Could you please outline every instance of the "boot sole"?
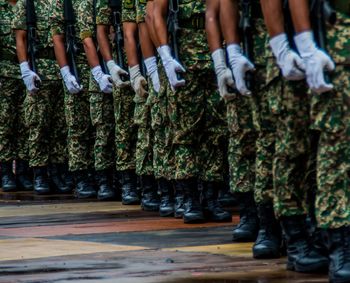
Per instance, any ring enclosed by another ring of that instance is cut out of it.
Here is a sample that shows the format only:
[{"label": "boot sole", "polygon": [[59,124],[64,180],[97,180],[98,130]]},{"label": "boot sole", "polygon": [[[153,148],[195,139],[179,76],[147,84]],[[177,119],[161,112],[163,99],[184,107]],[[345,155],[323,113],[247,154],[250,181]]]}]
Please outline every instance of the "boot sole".
[{"label": "boot sole", "polygon": [[159,211],[159,205],[158,207],[154,206],[155,207],[149,207],[142,205],[141,206],[142,210],[145,211],[151,212],[155,212]]},{"label": "boot sole", "polygon": [[125,205],[139,205],[140,203],[140,201],[126,201],[122,200],[122,204]]},{"label": "boot sole", "polygon": [[274,259],[279,258],[281,257],[280,252],[275,250],[269,249],[265,249],[265,250],[258,252],[254,252],[254,249],[253,252],[253,257],[256,259]]},{"label": "boot sole", "polygon": [[160,218],[161,217],[170,217],[174,216],[174,211],[170,212],[163,212],[159,211]]},{"label": "boot sole", "polygon": [[203,218],[194,218],[188,219],[185,217],[183,217],[184,223],[187,224],[195,224],[204,223],[207,221]]},{"label": "boot sole", "polygon": [[[322,273],[326,274],[328,271],[328,264],[324,265],[316,265],[309,267],[311,266],[306,267],[302,266],[299,266],[296,262],[294,265],[294,269],[296,272],[303,273]],[[350,281],[345,281],[348,282]]]}]

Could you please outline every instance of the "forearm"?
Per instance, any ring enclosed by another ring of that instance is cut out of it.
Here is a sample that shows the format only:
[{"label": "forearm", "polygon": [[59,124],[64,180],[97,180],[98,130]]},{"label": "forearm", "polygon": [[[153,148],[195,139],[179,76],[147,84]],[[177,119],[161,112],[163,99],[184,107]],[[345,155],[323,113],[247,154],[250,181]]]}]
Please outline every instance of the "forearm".
[{"label": "forearm", "polygon": [[270,37],[273,37],[279,34],[284,33],[284,20],[282,2],[281,0],[260,0],[263,12],[266,26]]},{"label": "forearm", "polygon": [[99,47],[99,49],[103,58],[105,62],[107,62],[113,59],[111,48],[108,35],[109,33],[109,26],[103,25],[97,25],[97,39]]},{"label": "forearm", "polygon": [[93,68],[99,65],[99,61],[95,44],[94,43],[92,38],[90,37],[88,37],[83,40],[84,49],[90,68]]},{"label": "forearm", "polygon": [[302,0],[304,1],[296,0],[289,0],[289,6],[291,13],[295,31],[298,33],[311,29],[310,19],[309,15],[310,15],[309,9],[309,5],[308,0]]},{"label": "forearm", "polygon": [[26,35],[27,35],[26,31],[22,30],[16,30],[16,45],[17,55],[19,63],[21,63],[25,61],[28,61],[27,50],[27,40]]},{"label": "forearm", "polygon": [[210,50],[212,52],[220,48],[222,48],[222,40],[220,27],[219,22],[219,18],[220,0],[207,0],[206,3],[207,7],[206,8],[206,28],[207,38]]},{"label": "forearm", "polygon": [[154,7],[153,12],[154,10],[153,19],[153,26],[156,32],[156,39],[160,46],[164,45],[168,45],[168,37],[167,22],[168,4],[168,0],[154,0]]},{"label": "forearm", "polygon": [[225,39],[227,45],[235,43],[236,44],[240,43],[239,36],[239,14],[238,1],[236,0],[220,0],[220,24],[224,39]]},{"label": "forearm", "polygon": [[149,34],[146,23],[141,23],[138,25],[139,29],[139,35],[141,47],[143,58],[149,58],[154,56],[155,54],[154,46]]},{"label": "forearm", "polygon": [[153,12],[154,6],[154,5],[153,1],[148,1],[147,3],[146,12],[146,16],[145,20],[147,27],[149,35],[155,47],[159,47],[159,43],[157,38],[153,23],[154,19],[154,14],[153,16],[154,10]]},{"label": "forearm", "polygon": [[139,64],[137,46],[136,38],[137,28],[137,24],[132,22],[124,22],[123,24],[124,38],[124,44],[126,52],[126,54],[129,66],[132,67],[138,64]]},{"label": "forearm", "polygon": [[68,61],[67,59],[64,41],[64,36],[62,35],[54,35],[53,38],[54,47],[55,55],[57,62],[60,68],[61,68],[68,65]]}]

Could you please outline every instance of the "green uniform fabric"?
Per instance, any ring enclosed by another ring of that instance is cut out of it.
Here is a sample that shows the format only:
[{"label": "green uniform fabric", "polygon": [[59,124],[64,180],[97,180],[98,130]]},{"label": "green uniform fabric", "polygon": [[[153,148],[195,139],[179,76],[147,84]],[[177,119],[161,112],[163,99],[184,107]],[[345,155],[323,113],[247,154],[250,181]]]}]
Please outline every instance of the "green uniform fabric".
[{"label": "green uniform fabric", "polygon": [[[109,169],[114,167],[114,131],[115,127],[114,122],[113,94],[106,94],[101,92],[97,83],[91,73],[88,88],[90,95],[90,111],[91,121],[95,132],[94,155],[94,164],[95,170],[102,170]],[[85,40],[87,38],[93,38],[96,42],[95,25],[96,20],[92,15],[97,14],[97,9],[93,7],[94,1],[92,0],[87,1],[83,1],[79,6],[77,12],[77,18],[80,25],[80,36],[81,40]]]},{"label": "green uniform fabric", "polygon": [[[95,138],[95,134],[90,119],[90,93],[88,92],[88,88],[90,80],[90,72],[87,61],[83,53],[81,40],[78,36],[79,34],[82,39],[85,35],[80,32],[83,30],[82,17],[85,19],[86,14],[79,16],[78,10],[80,5],[84,5],[85,1],[81,0],[82,1],[73,1],[73,8],[76,16],[77,22],[75,26],[77,36],[76,41],[80,46],[79,54],[76,59],[80,82],[84,89],[78,94],[71,95],[65,87],[65,115],[68,128],[68,136],[67,140],[68,144],[69,166],[69,171],[85,170],[93,167],[93,147]],[[65,33],[64,26],[65,26],[64,17],[64,0],[55,0],[51,2],[52,10],[50,15],[51,29],[51,35],[63,34]]]},{"label": "green uniform fabric", "polygon": [[0,99],[0,162],[7,162],[19,158],[24,160],[28,160],[28,130],[25,125],[24,116],[24,110],[25,88],[22,81],[18,64],[16,57],[16,44],[14,35],[11,28],[11,21],[15,14],[15,8],[8,3],[8,1],[2,0],[0,2],[0,82],[1,86]]},{"label": "green uniform fabric", "polygon": [[[173,179],[187,179],[193,177],[199,177],[204,181],[223,181],[223,158],[221,162],[221,157],[224,153],[218,154],[219,150],[224,150],[220,143],[227,131],[225,120],[225,115],[222,102],[220,103],[212,68],[209,50],[207,43],[205,30],[201,28],[182,28],[179,33],[178,43],[181,62],[186,70],[184,77],[186,81],[186,85],[180,88],[175,92],[168,90],[168,113],[170,120],[171,149],[169,155],[168,160],[174,160],[175,171]],[[205,6],[203,1],[184,1],[179,1],[179,23],[181,27],[182,21],[187,22],[194,17],[202,17],[204,20]],[[207,144],[206,138],[214,142],[213,144]]]},{"label": "green uniform fabric", "polygon": [[[113,93],[114,120],[115,124],[114,136],[115,148],[115,162],[116,170],[120,171],[127,170],[135,170],[136,166],[135,159],[137,136],[137,127],[134,121],[134,109],[135,111],[134,93],[131,87],[126,87],[128,88],[120,89],[114,88]],[[96,23],[100,25],[112,26],[111,17],[111,10],[108,6],[108,0],[97,0],[96,5]],[[129,3],[131,1],[123,1],[123,9],[125,3]],[[134,5],[128,5],[126,6],[133,9]]]},{"label": "green uniform fabric", "polygon": [[335,229],[344,226],[350,225],[350,192],[349,188],[350,180],[350,106],[349,102],[350,94],[350,15],[337,13],[338,20],[335,26],[329,29],[327,34],[328,42],[328,50],[337,64],[336,70],[331,79],[335,87],[333,91],[320,95],[312,95],[311,110],[312,128],[320,131],[320,137],[318,145],[317,164],[317,175],[316,212],[318,227]]},{"label": "green uniform fabric", "polygon": [[[40,89],[35,95],[31,95],[27,94],[25,104],[25,120],[29,130],[28,144],[29,150],[29,165],[32,167],[41,166],[45,166],[51,163],[64,163],[66,160],[66,128],[64,119],[63,102],[63,89],[60,83],[58,67],[54,58],[45,58],[44,54],[53,54],[53,47],[50,34],[49,17],[51,13],[50,3],[46,1],[34,1],[37,16],[38,54],[37,64],[38,74],[42,81]],[[11,25],[14,30],[26,30],[26,11],[25,0],[17,2],[15,16]]]},{"label": "green uniform fabric", "polygon": [[141,23],[145,21],[146,8],[147,0],[122,0],[122,21],[125,22],[132,22]]}]

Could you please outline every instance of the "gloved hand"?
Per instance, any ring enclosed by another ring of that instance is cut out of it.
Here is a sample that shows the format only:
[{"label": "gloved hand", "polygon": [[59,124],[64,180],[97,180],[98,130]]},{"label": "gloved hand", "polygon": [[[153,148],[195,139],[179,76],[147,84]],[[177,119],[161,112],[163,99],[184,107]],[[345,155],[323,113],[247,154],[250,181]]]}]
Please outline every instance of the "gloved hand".
[{"label": "gloved hand", "polygon": [[131,85],[135,92],[139,97],[147,97],[148,93],[146,89],[147,83],[146,79],[141,75],[140,69],[139,65],[136,65],[132,67],[129,67],[129,71],[130,75]]},{"label": "gloved hand", "polygon": [[22,76],[22,78],[26,86],[26,87],[30,94],[32,94],[36,93],[39,89],[39,88],[35,86],[35,82],[41,82],[40,77],[34,72],[30,69],[29,64],[27,61],[25,61],[20,64],[20,69]]},{"label": "gloved hand", "polygon": [[95,67],[91,70],[91,71],[94,78],[99,85],[100,89],[103,93],[112,93],[113,89],[112,79],[111,76],[103,73],[100,65],[99,65]]},{"label": "gloved hand", "polygon": [[224,51],[223,49],[219,48],[212,53],[212,58],[214,63],[214,67],[217,78],[218,85],[220,96],[224,99],[228,101],[234,98],[236,94],[228,92],[228,87],[235,88],[235,86],[231,70],[227,67],[226,62]]},{"label": "gloved hand", "polygon": [[324,76],[324,70],[333,71],[335,68],[335,64],[327,53],[322,50],[317,48],[311,31],[306,31],[298,34],[294,37],[295,43],[299,52],[301,56],[304,61],[306,68],[306,74],[307,82],[311,90],[319,94],[332,90],[334,86],[330,83],[326,83]]},{"label": "gloved hand", "polygon": [[60,69],[61,75],[68,90],[70,94],[76,94],[82,91],[83,87],[80,85],[78,83],[76,79],[71,73],[69,67],[70,66],[65,66]]},{"label": "gloved hand", "polygon": [[172,57],[170,48],[168,45],[164,45],[157,48],[157,50],[160,56],[167,76],[171,87],[173,91],[177,88],[185,85],[185,81],[184,79],[178,80],[177,75],[178,73],[182,73],[186,72],[182,65],[178,62]]},{"label": "gloved hand", "polygon": [[241,94],[246,96],[250,96],[252,91],[247,89],[245,78],[246,74],[249,71],[254,71],[255,69],[254,65],[243,55],[241,48],[238,44],[231,44],[227,46],[227,49],[228,59],[232,70],[236,85],[236,87]]},{"label": "gloved hand", "polygon": [[270,45],[272,49],[273,53],[276,58],[278,65],[282,71],[282,75],[288,80],[294,81],[301,80],[305,78],[305,73],[304,75],[305,67],[303,61],[297,53],[290,48],[286,33],[275,36],[270,39]]},{"label": "gloved hand", "polygon": [[155,55],[144,60],[145,65],[147,70],[147,74],[150,78],[152,82],[154,90],[158,93],[160,90],[160,83],[158,71],[157,62]]},{"label": "gloved hand", "polygon": [[114,61],[115,60],[111,60],[107,62],[107,67],[111,75],[113,81],[117,87],[122,88],[126,87],[126,86],[130,85],[130,81],[123,81],[121,78],[123,75],[127,77],[128,75],[128,73],[117,65]]}]

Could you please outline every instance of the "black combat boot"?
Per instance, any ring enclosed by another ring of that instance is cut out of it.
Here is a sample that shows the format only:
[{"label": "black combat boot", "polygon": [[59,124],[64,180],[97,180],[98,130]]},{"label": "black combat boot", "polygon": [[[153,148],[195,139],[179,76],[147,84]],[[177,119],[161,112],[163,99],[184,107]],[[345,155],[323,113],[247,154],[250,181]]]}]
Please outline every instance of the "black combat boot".
[{"label": "black combat boot", "polygon": [[230,180],[229,176],[225,176],[225,180],[221,187],[220,185],[218,196],[219,203],[224,207],[233,207],[237,205],[238,204],[237,200],[234,195],[230,192]]},{"label": "black combat boot", "polygon": [[33,175],[30,171],[32,170],[29,167],[28,162],[20,159],[16,160],[16,183],[18,188],[22,190],[29,191],[33,190],[33,185],[32,178],[33,180]]},{"label": "black combat boot", "polygon": [[76,198],[80,199],[91,198],[96,197],[96,191],[93,185],[91,180],[91,176],[89,174],[88,170],[79,170],[74,172],[76,186],[74,194],[75,194]]},{"label": "black combat boot", "polygon": [[121,185],[122,197],[122,204],[127,205],[140,204],[140,200],[137,189],[137,175],[136,175],[134,170],[125,170],[119,172]]},{"label": "black combat boot", "polygon": [[98,188],[97,198],[100,200],[110,200],[115,199],[116,193],[115,195],[115,191],[113,188],[113,176],[111,170],[98,170],[100,171],[96,171],[95,179],[99,189]]},{"label": "black combat boot", "polygon": [[12,161],[10,162],[1,162],[0,167],[1,165],[2,184],[2,188],[4,192],[7,192],[16,191],[17,187],[16,186],[16,181],[14,173],[13,175]]},{"label": "black combat boot", "polygon": [[175,211],[174,213],[174,217],[178,219],[181,218],[183,218],[183,216],[185,209],[185,194],[184,189],[181,183],[175,182],[175,203],[174,207]]},{"label": "black combat boot", "polygon": [[238,225],[233,229],[233,241],[240,242],[255,242],[258,232],[259,228],[257,212],[253,193],[249,192],[247,193],[241,193],[237,194],[237,196],[239,203],[240,221]]},{"label": "black combat boot", "polygon": [[329,250],[330,260],[329,275],[329,279],[331,283],[350,283],[350,227],[347,226],[336,229],[327,229],[327,233],[329,238]]},{"label": "black combat boot", "polygon": [[67,185],[65,181],[62,177],[61,170],[61,165],[59,164],[50,164],[48,168],[49,168],[49,175],[51,183],[51,187],[57,192],[63,194],[67,194],[71,192],[71,188]]},{"label": "black combat boot", "polygon": [[205,220],[200,202],[200,196],[197,181],[193,178],[189,178],[191,179],[182,180],[178,180],[176,181],[177,185],[177,187],[182,187],[185,194],[185,210],[183,214],[184,223],[201,223],[205,221]]},{"label": "black combat boot", "polygon": [[141,175],[140,178],[142,190],[142,195],[141,206],[143,210],[148,211],[157,211],[159,210],[160,202],[157,190],[157,185],[154,176],[148,175]]},{"label": "black combat boot", "polygon": [[73,173],[69,171],[68,165],[66,164],[62,164],[60,167],[61,178],[63,179],[65,183],[70,189],[70,191],[74,191],[73,190],[75,186],[75,183]]},{"label": "black combat boot", "polygon": [[158,191],[160,192],[161,200],[160,198],[160,203],[159,212],[161,217],[164,217],[173,216],[175,211],[174,202],[174,190],[172,182],[165,179],[166,178],[162,178],[158,180]]},{"label": "black combat boot", "polygon": [[306,217],[302,215],[299,216],[283,216],[281,219],[281,223],[284,234],[287,244],[287,270],[294,270],[300,272],[321,272],[327,270],[328,268],[329,261],[327,257],[319,253],[319,251],[312,246],[309,235],[307,231],[306,222]]},{"label": "black combat boot", "polygon": [[258,206],[259,226],[259,230],[257,238],[253,247],[253,257],[257,259],[266,259],[279,258],[281,255],[281,238],[282,238],[280,225],[275,217],[273,208],[273,204],[262,204]]},{"label": "black combat boot", "polygon": [[203,182],[202,199],[202,206],[204,210],[205,215],[208,220],[216,222],[230,222],[232,221],[232,217],[231,213],[227,212],[228,211],[223,210],[218,200],[218,189],[221,185],[217,182]]},{"label": "black combat boot", "polygon": [[33,183],[35,193],[40,195],[49,194],[50,192],[49,180],[48,175],[47,167],[46,166],[43,166],[39,167],[34,167],[34,185]]}]

